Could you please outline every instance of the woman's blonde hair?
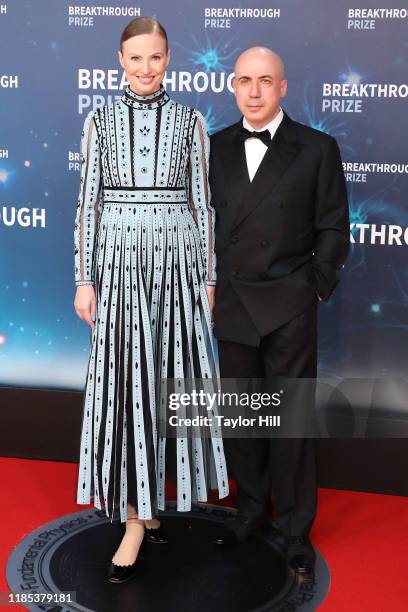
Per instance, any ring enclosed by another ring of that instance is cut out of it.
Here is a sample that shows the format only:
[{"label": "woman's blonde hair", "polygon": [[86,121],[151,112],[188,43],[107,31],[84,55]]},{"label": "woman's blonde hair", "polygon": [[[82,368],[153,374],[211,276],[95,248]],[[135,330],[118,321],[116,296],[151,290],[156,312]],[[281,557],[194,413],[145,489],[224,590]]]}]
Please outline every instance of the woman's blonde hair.
[{"label": "woman's blonde hair", "polygon": [[148,17],[138,17],[129,22],[121,34],[120,43],[121,52],[123,43],[134,36],[148,34],[155,32],[164,38],[166,45],[166,53],[168,50],[168,43],[167,32],[158,20]]}]

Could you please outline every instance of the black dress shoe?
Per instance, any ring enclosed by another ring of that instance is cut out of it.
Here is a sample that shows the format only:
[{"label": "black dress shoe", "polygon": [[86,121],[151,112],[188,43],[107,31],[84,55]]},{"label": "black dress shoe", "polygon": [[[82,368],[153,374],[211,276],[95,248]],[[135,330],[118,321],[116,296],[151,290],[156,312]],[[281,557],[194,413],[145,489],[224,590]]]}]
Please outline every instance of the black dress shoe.
[{"label": "black dress shoe", "polygon": [[139,560],[145,556],[145,540],[143,539],[140,547],[138,553],[137,557],[134,563],[129,565],[118,565],[111,562],[108,569],[107,578],[109,582],[116,583],[123,583],[128,581],[134,576],[136,572],[136,568],[138,564]]},{"label": "black dress shoe", "polygon": [[213,542],[218,545],[223,546],[234,546],[247,540],[257,528],[257,524],[255,519],[238,516],[227,522],[222,532],[214,538]]},{"label": "black dress shoe", "polygon": [[149,528],[145,527],[144,535],[147,542],[158,544],[161,544],[169,542],[162,527],[160,526],[157,528]]},{"label": "black dress shoe", "polygon": [[304,536],[286,536],[287,547],[286,556],[289,567],[299,574],[313,574],[315,565],[316,555],[310,540]]}]

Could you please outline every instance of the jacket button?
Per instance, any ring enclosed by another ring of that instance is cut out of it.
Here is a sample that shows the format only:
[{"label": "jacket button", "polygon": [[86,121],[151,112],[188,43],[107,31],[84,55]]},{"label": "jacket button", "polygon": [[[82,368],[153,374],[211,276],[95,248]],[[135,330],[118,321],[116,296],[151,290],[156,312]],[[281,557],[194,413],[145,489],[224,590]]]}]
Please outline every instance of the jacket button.
[{"label": "jacket button", "polygon": [[267,273],[263,273],[262,272],[261,277],[264,280],[268,280],[268,278],[269,278]]},{"label": "jacket button", "polygon": [[231,271],[231,276],[235,277],[237,276],[237,272],[234,270]]},{"label": "jacket button", "polygon": [[238,242],[238,238],[237,236],[233,236],[230,240],[231,245],[232,244],[236,244]]},{"label": "jacket button", "polygon": [[265,246],[267,246],[268,242],[267,240],[262,240],[260,244],[260,245],[264,247]]},{"label": "jacket button", "polygon": [[279,207],[277,208],[283,208],[283,203],[281,202],[279,202],[277,206]]},{"label": "jacket button", "polygon": [[226,202],[225,200],[220,203],[220,204],[222,207],[226,207],[227,205],[227,200]]}]

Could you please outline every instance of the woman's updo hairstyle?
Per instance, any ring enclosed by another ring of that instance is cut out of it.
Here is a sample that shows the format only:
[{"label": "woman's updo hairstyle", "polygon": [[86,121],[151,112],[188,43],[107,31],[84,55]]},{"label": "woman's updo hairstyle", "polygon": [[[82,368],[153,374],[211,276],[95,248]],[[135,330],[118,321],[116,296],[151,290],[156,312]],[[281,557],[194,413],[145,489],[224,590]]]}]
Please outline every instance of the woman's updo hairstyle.
[{"label": "woman's updo hairstyle", "polygon": [[120,43],[120,48],[122,52],[122,46],[125,41],[137,35],[149,34],[155,32],[164,38],[166,45],[166,53],[168,50],[168,40],[166,31],[159,21],[153,18],[147,17],[138,17],[129,22],[121,34]]}]

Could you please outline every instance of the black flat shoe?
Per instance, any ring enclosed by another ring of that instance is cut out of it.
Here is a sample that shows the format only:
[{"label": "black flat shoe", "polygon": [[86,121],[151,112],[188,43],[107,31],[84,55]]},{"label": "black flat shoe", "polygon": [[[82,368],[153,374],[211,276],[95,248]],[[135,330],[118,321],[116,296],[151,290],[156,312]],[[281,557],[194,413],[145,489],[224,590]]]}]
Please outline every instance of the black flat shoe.
[{"label": "black flat shoe", "polygon": [[147,542],[158,544],[163,544],[168,542],[166,535],[162,527],[160,526],[156,528],[149,528],[145,527],[145,538]]},{"label": "black flat shoe", "polygon": [[140,547],[138,553],[137,557],[134,563],[129,565],[117,565],[111,562],[107,573],[107,578],[109,582],[116,583],[122,583],[126,582],[132,578],[135,574],[138,563],[145,555],[145,540],[143,539]]}]

